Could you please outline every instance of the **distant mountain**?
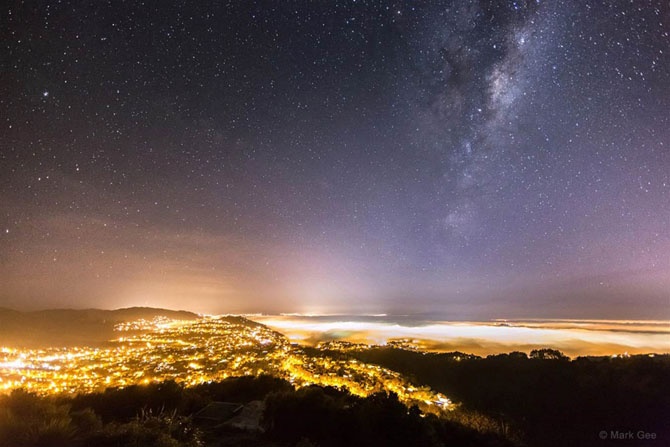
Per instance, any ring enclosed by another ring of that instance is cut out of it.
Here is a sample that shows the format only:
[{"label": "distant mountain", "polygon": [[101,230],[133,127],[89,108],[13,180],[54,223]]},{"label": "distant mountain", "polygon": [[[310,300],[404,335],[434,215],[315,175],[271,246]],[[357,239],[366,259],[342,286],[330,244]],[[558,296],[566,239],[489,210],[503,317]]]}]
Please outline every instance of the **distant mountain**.
[{"label": "distant mountain", "polygon": [[197,319],[198,315],[192,312],[142,307],[133,307],[114,310],[88,309],[58,309],[24,312],[4,308],[0,308],[0,346],[7,346],[27,348],[86,345],[90,346],[103,344],[115,336],[113,329],[115,325],[121,322],[142,319],[148,320],[161,316],[166,318],[188,320]]}]

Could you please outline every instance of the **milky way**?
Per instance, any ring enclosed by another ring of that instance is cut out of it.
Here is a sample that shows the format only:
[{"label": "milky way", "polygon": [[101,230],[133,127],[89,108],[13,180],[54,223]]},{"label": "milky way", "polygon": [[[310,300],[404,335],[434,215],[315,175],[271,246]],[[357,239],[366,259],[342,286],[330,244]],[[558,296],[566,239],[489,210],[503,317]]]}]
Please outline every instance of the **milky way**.
[{"label": "milky way", "polygon": [[435,312],[444,318],[571,317],[600,318],[670,318],[670,8],[666,2],[533,1],[348,2],[149,2],[113,3],[63,1],[57,4],[4,6],[0,25],[2,77],[0,83],[0,306],[24,308],[153,305],[213,312]]}]

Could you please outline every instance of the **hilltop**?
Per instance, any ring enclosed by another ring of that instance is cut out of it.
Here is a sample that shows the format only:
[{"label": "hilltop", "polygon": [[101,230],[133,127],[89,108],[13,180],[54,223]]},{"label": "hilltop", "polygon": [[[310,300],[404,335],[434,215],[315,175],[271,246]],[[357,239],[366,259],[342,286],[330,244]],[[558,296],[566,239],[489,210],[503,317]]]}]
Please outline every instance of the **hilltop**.
[{"label": "hilltop", "polygon": [[93,309],[54,309],[24,312],[0,307],[0,345],[24,348],[33,348],[63,346],[75,346],[84,344],[88,346],[101,345],[114,337],[114,326],[119,323],[141,319],[150,320],[157,317],[162,317],[181,320],[193,320],[200,317],[196,314],[191,312],[147,307],[133,307],[113,310]]}]

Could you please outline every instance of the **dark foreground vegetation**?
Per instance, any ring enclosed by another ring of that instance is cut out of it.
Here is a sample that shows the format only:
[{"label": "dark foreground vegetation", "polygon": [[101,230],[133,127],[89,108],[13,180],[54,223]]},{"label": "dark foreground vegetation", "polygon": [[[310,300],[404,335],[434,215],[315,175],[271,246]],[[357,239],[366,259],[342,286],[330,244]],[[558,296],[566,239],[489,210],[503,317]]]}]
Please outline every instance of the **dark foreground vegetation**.
[{"label": "dark foreground vegetation", "polygon": [[[101,393],[68,397],[41,397],[19,390],[0,398],[0,446],[92,446],[101,447],[124,446],[138,447],[257,446],[474,446],[512,446],[510,442],[492,433],[480,433],[455,422],[421,414],[416,407],[409,409],[399,402],[395,395],[376,394],[363,399],[333,388],[309,387],[296,390],[287,382],[267,376],[255,378],[243,377],[186,389],[174,382],[107,390]],[[249,403],[253,401],[264,401],[264,410],[257,430],[239,429],[217,421],[198,419],[198,412],[213,402]]]},{"label": "dark foreground vegetation", "polygon": [[[296,390],[286,381],[269,376],[233,378],[226,381],[185,388],[173,382],[108,390],[89,395],[41,397],[19,390],[0,398],[0,447],[48,446],[141,446],[182,447],[247,446],[251,447],[368,446],[523,446],[536,447],[571,446],[670,446],[670,356],[664,355],[617,358],[579,358],[572,360],[553,350],[496,355],[485,358],[459,353],[439,354],[380,348],[346,353],[318,351],[314,355],[351,356],[404,373],[419,384],[427,384],[460,403],[457,409],[441,417],[423,414],[415,407],[407,409],[394,395],[380,394],[360,398],[338,389],[312,386]],[[243,427],[231,424],[234,408],[256,408],[256,418]],[[220,413],[203,420],[202,412],[212,408]]]},{"label": "dark foreground vegetation", "polygon": [[[381,348],[356,352],[352,355],[365,362],[381,365],[405,374],[419,383],[428,385],[462,404],[464,410],[480,412],[498,422],[500,429],[520,434],[525,445],[542,447],[561,446],[670,446],[670,355],[616,357],[584,357],[571,360],[557,351],[548,349],[533,351],[530,356],[520,352],[489,356],[485,358],[459,353],[425,353],[389,348]],[[612,439],[614,432],[622,434],[624,438]]]}]

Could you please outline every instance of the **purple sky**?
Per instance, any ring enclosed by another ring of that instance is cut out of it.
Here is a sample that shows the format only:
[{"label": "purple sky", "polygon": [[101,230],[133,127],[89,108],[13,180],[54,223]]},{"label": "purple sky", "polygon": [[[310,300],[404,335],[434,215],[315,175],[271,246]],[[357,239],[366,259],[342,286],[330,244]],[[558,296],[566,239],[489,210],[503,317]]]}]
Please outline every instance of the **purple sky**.
[{"label": "purple sky", "polygon": [[535,1],[410,2],[354,1],[311,3],[210,2],[113,5],[66,0],[57,4],[6,6],[0,20],[2,74],[0,90],[0,305],[13,308],[161,306],[208,312],[430,312],[449,318],[535,317],[670,318],[670,7],[667,2]]}]

